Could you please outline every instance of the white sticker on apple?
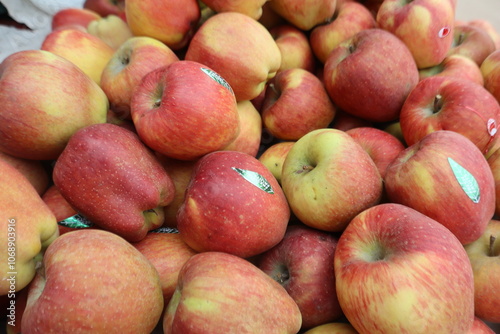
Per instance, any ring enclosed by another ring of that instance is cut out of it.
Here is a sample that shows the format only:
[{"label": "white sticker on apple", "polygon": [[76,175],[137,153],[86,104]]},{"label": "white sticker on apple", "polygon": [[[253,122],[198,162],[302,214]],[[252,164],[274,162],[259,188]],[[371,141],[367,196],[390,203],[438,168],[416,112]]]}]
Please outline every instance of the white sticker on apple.
[{"label": "white sticker on apple", "polygon": [[214,71],[210,69],[206,68],[201,68],[201,70],[205,73],[211,78],[226,88],[234,94],[234,93],[231,87],[227,81],[217,73]]},{"label": "white sticker on apple", "polygon": [[248,170],[232,167],[233,171],[234,170],[239,174],[246,180],[254,185],[260,189],[270,194],[274,194],[274,191],[272,187],[268,181],[263,176],[256,172]]},{"label": "white sticker on apple", "polygon": [[451,158],[448,158],[448,161],[453,172],[458,182],[468,197],[475,203],[479,203],[480,199],[480,190],[477,181],[471,173]]}]

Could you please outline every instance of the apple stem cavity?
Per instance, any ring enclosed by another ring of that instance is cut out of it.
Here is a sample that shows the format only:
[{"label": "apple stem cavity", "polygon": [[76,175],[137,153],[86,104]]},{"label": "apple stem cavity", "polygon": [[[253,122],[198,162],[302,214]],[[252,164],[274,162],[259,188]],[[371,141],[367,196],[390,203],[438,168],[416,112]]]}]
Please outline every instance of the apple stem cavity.
[{"label": "apple stem cavity", "polygon": [[284,285],[288,280],[290,278],[290,274],[286,266],[282,265],[280,265],[277,271],[277,273],[272,276],[274,280],[280,284],[280,285]]},{"label": "apple stem cavity", "polygon": [[302,168],[296,171],[296,174],[300,174],[304,172],[308,172],[313,170],[314,168],[314,166],[307,165],[303,165]]},{"label": "apple stem cavity", "polygon": [[496,240],[496,237],[494,235],[490,235],[489,245],[489,249],[488,256],[492,257],[496,256],[495,252],[494,251],[494,244]]}]

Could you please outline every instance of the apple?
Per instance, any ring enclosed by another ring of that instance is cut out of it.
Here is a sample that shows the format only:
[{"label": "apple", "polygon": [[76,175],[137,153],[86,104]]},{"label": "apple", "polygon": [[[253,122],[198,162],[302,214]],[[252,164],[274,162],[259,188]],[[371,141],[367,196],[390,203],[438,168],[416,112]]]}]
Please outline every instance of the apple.
[{"label": "apple", "polygon": [[281,52],[271,34],[262,24],[246,15],[235,12],[224,12],[215,14],[202,24],[194,35],[186,51],[185,60],[195,61],[204,64],[218,73],[226,80],[232,88],[238,101],[251,100],[256,97],[264,90],[266,82],[273,77],[279,69],[281,64]]},{"label": "apple", "polygon": [[37,192],[40,196],[46,191],[49,186],[50,182],[48,172],[45,166],[42,161],[19,158],[2,152],[0,150],[0,160],[4,161],[8,163],[24,175],[29,181],[33,186]]},{"label": "apple", "polygon": [[488,223],[486,228],[481,236],[473,242],[465,246],[468,255],[474,272],[474,282],[475,312],[476,316],[485,321],[496,323],[500,323],[500,302],[499,297],[500,285],[497,278],[500,273],[500,267],[498,261],[498,256],[500,253],[500,239],[500,221],[496,219],[492,219]]},{"label": "apple", "polygon": [[471,58],[479,67],[486,57],[496,49],[495,43],[488,33],[481,28],[465,24],[455,26],[454,29],[453,42],[447,55],[459,54]]},{"label": "apple", "polygon": [[162,232],[160,228],[159,232],[153,231],[149,232],[144,239],[138,242],[131,244],[143,254],[156,269],[159,275],[165,306],[169,302],[177,286],[179,272],[187,260],[197,253],[185,244],[178,233],[172,232]]},{"label": "apple", "polygon": [[36,160],[48,160],[55,159],[61,153],[70,137],[79,129],[93,124],[106,122],[108,103],[107,97],[100,87],[71,62],[50,52],[41,50],[28,50],[16,52],[10,55],[0,64],[0,116],[2,120],[0,124],[0,151],[21,158]]},{"label": "apple", "polygon": [[52,16],[51,25],[51,29],[54,30],[61,29],[65,27],[81,26],[85,31],[90,22],[100,19],[102,17],[98,13],[92,10],[84,8],[71,8],[64,8],[59,10]]},{"label": "apple", "polygon": [[296,141],[288,153],[282,167],[281,184],[292,211],[299,220],[306,225],[323,231],[341,232],[358,213],[378,203],[381,199],[383,187],[380,174],[373,160],[363,148],[348,134],[340,130],[328,128],[324,129],[313,130]]},{"label": "apple", "polygon": [[424,79],[431,76],[450,76],[470,80],[480,85],[484,85],[484,79],[482,74],[480,68],[475,61],[468,57],[460,54],[453,54],[448,56],[438,65],[419,70],[419,76],[420,80]]},{"label": "apple", "polygon": [[335,287],[335,278],[332,274],[334,254],[338,239],[331,234],[302,225],[290,225],[281,242],[271,249],[261,254],[257,263],[258,267],[283,286],[299,307],[302,317],[302,329],[307,329],[336,320],[342,316],[342,311],[338,302]]},{"label": "apple", "polygon": [[386,169],[385,188],[389,201],[402,204],[412,208],[439,222],[447,228],[465,245],[477,240],[484,232],[489,221],[493,217],[495,209],[495,185],[492,170],[483,154],[472,141],[457,132],[446,130],[438,130],[427,135],[400,153]]},{"label": "apple", "polygon": [[393,34],[381,29],[376,28],[362,30],[349,39],[345,40],[332,50],[327,59],[324,66],[324,81],[327,92],[337,107],[348,113],[372,122],[384,122],[396,120],[399,116],[399,112],[407,96],[419,81],[418,69],[412,56],[405,44]]},{"label": "apple", "polygon": [[170,177],[151,151],[141,142],[137,135],[130,131],[113,124],[97,124],[77,131],[71,138],[66,147],[55,163],[53,174],[54,183],[68,203],[79,213],[99,227],[117,234],[131,242],[136,242],[144,238],[149,230],[155,229],[163,224],[163,207],[174,199],[174,184]]},{"label": "apple", "polygon": [[388,166],[405,148],[401,141],[391,134],[380,129],[372,127],[359,127],[346,131],[357,143],[361,145],[374,161],[382,178],[385,178],[386,170]]},{"label": "apple", "polygon": [[270,30],[275,27],[285,24],[290,24],[284,18],[273,10],[270,5],[270,1],[267,1],[262,7],[262,14],[260,18],[259,17],[258,22],[265,26],[266,29]]},{"label": "apple", "polygon": [[481,319],[476,316],[475,315],[473,325],[469,332],[466,333],[470,334],[495,334],[495,331],[491,328]]},{"label": "apple", "polygon": [[237,103],[237,107],[240,121],[240,131],[237,137],[222,150],[230,150],[243,152],[256,157],[260,148],[262,132],[262,118],[260,112],[255,107],[251,101],[245,100]]},{"label": "apple", "polygon": [[201,17],[200,8],[197,0],[167,0],[161,1],[125,0],[125,12],[128,25],[132,32],[136,36],[145,36],[154,38],[164,43],[173,50],[178,50],[183,48],[189,44],[193,34]]},{"label": "apple", "polygon": [[56,219],[50,210],[45,204],[31,183],[23,174],[10,164],[0,158],[0,203],[2,208],[0,221],[1,231],[0,235],[2,260],[0,264],[0,295],[13,295],[28,285],[34,277],[36,268],[47,246],[51,244],[58,236],[58,231]]},{"label": "apple", "polygon": [[372,122],[350,114],[338,108],[337,108],[335,117],[330,127],[340,130],[345,131],[358,127],[373,127],[375,124]]},{"label": "apple", "polygon": [[480,67],[480,69],[484,79],[484,86],[496,99],[499,104],[500,102],[500,50],[496,50],[489,55],[483,62]]},{"label": "apple", "polygon": [[102,16],[105,17],[109,15],[115,15],[120,16],[124,13],[125,9],[125,0],[84,0],[83,4],[83,8],[86,9],[92,10],[98,13]]},{"label": "apple", "polygon": [[278,142],[267,147],[258,158],[260,162],[266,166],[271,172],[281,186],[281,181],[282,167],[288,153],[295,141],[281,141],[283,142]]},{"label": "apple", "polygon": [[312,130],[328,127],[335,117],[336,109],[320,79],[312,73],[304,69],[298,68],[291,68],[278,72],[275,77],[271,79],[266,89],[266,92],[261,111],[263,125],[275,137],[282,140],[293,141],[298,139]]},{"label": "apple", "polygon": [[305,334],[358,334],[358,332],[348,323],[337,322],[333,322],[331,323],[326,323],[312,328],[303,333]]},{"label": "apple", "polygon": [[495,44],[495,49],[500,49],[500,31],[497,30],[497,26],[496,26],[492,24],[494,23],[484,19],[474,19],[465,23],[469,25],[480,28],[487,32],[490,37],[491,37]]},{"label": "apple", "polygon": [[440,64],[448,54],[448,52],[453,42],[455,15],[455,5],[450,1],[419,0],[415,1],[385,0],[380,6],[376,15],[376,19],[378,27],[387,31],[398,37],[409,49],[419,69],[430,67]]},{"label": "apple", "polygon": [[500,114],[500,106],[494,97],[481,85],[469,80],[452,77],[435,77],[431,76],[420,81],[410,93],[400,111],[400,119],[401,129],[407,144],[412,145],[433,131],[442,130],[454,131],[463,135],[475,144],[482,152],[486,152],[495,140]]},{"label": "apple", "polygon": [[350,324],[360,333],[467,333],[474,321],[474,280],[471,266],[467,254],[458,239],[443,225],[419,212],[400,204],[388,203],[375,206],[364,211],[353,219],[339,238],[334,258],[334,270],[337,293],[340,305]]},{"label": "apple", "polygon": [[168,46],[156,39],[150,37],[140,36],[136,36],[128,39],[120,45],[102,71],[100,86],[106,94],[109,100],[111,110],[121,118],[126,119],[131,119],[130,110],[130,102],[133,91],[145,75],[154,70],[161,67],[166,66],[179,59],[177,55]]},{"label": "apple", "polygon": [[99,38],[115,50],[119,47],[126,41],[133,36],[132,32],[125,21],[116,15],[111,14],[104,17],[94,20],[88,24],[87,28],[87,32]]},{"label": "apple", "polygon": [[263,11],[262,6],[269,0],[204,0],[203,3],[214,11],[217,12],[238,12],[246,15],[256,20],[258,20],[262,15]]},{"label": "apple", "polygon": [[336,10],[331,19],[323,24],[318,25],[312,29],[309,35],[309,42],[314,54],[321,63],[324,64],[332,50],[345,40],[350,38],[360,31],[367,29],[376,28],[375,18],[365,5],[356,1],[343,1],[337,0],[337,5]]},{"label": "apple", "polygon": [[316,26],[325,22],[333,16],[336,8],[337,0],[272,0],[269,4],[272,9],[281,16],[293,25],[304,31],[310,30]]},{"label": "apple", "polygon": [[186,189],[184,200],[177,212],[177,227],[183,240],[197,252],[212,251],[224,252],[247,258],[257,255],[269,249],[279,243],[284,236],[290,217],[290,210],[284,194],[279,184],[272,174],[257,158],[241,152],[233,151],[217,151],[205,155],[198,160],[192,172],[191,180]]},{"label": "apple", "polygon": [[401,130],[401,125],[399,121],[394,121],[396,122],[391,122],[382,129],[395,137],[406,147],[408,146],[404,138],[403,134]]},{"label": "apple", "polygon": [[316,60],[307,36],[305,32],[290,24],[284,24],[271,28],[269,31],[274,39],[281,53],[281,64],[278,72],[288,69],[295,68],[300,68],[310,72],[314,72],[316,65]]},{"label": "apple", "polygon": [[177,287],[172,298],[167,306],[163,321],[163,333],[168,334],[187,334],[202,333],[206,334],[235,333],[272,333],[295,334],[301,329],[301,315],[298,306],[282,286],[250,262],[237,256],[222,252],[204,252],[190,257],[180,271]]},{"label": "apple", "polygon": [[48,248],[43,259],[43,264],[30,285],[26,307],[22,319],[22,333],[73,333],[84,331],[96,333],[151,333],[161,317],[164,304],[158,272],[145,256],[124,239],[113,233],[100,230],[80,230],[64,234],[57,238]]},{"label": "apple", "polygon": [[186,160],[195,160],[208,153],[222,149],[238,137],[240,129],[239,115],[236,101],[232,88],[222,76],[211,68],[195,61],[181,60],[147,73],[133,92],[131,99],[131,116],[139,136],[146,145],[157,152],[175,159]]}]

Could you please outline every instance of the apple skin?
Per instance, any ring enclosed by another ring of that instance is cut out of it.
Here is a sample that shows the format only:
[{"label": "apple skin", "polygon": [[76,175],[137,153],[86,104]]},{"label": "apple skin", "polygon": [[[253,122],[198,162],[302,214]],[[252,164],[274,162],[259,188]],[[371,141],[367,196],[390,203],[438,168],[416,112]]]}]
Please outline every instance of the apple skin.
[{"label": "apple skin", "polygon": [[131,242],[136,242],[144,238],[147,232],[162,225],[164,220],[163,207],[174,199],[174,184],[170,177],[151,151],[141,142],[137,135],[130,131],[113,124],[99,124],[81,129],[72,136],[65,149],[55,163],[53,174],[54,183],[71,206],[97,226],[117,234]]},{"label": "apple skin", "polygon": [[487,20],[481,19],[475,19],[470,21],[466,22],[467,25],[473,26],[482,29],[491,37],[495,44],[495,49],[500,49],[500,33],[497,29],[493,24],[493,23]]},{"label": "apple skin", "polygon": [[372,127],[359,127],[346,131],[357,143],[361,145],[374,161],[382,178],[385,178],[386,170],[388,166],[406,147],[393,135],[380,129]]},{"label": "apple skin", "polygon": [[[158,272],[145,256],[124,239],[113,233],[100,230],[80,230],[61,235],[50,245],[44,256],[43,265],[30,285],[27,303],[22,320],[23,333],[47,333],[51,332],[64,333],[88,332],[99,333],[151,333],[160,319],[164,304]],[[52,314],[48,318],[47,313]]]},{"label": "apple skin", "polygon": [[333,16],[337,5],[337,0],[274,0],[269,2],[269,6],[282,17],[296,27],[304,31],[308,31],[316,26],[325,22]]},{"label": "apple skin", "polygon": [[271,34],[262,24],[246,15],[235,12],[226,12],[213,15],[200,27],[194,35],[186,51],[185,60],[195,61],[204,64],[218,73],[226,80],[233,89],[237,100],[251,100],[259,95],[263,91],[268,80],[275,76],[281,65],[281,52]]},{"label": "apple skin", "polygon": [[0,160],[4,161],[8,163],[15,168],[25,176],[30,182],[36,190],[40,197],[48,188],[50,182],[48,172],[44,165],[42,161],[27,159],[20,158],[4,153],[0,151]]},{"label": "apple skin", "polygon": [[312,29],[309,35],[309,42],[314,54],[321,63],[325,63],[331,51],[343,41],[353,36],[360,31],[367,29],[375,28],[376,24],[375,19],[370,11],[362,4],[356,1],[341,1],[337,0],[337,6],[334,16],[327,22],[317,26]]},{"label": "apple skin", "polygon": [[312,73],[306,70],[299,68],[293,68],[280,71],[268,84],[261,111],[263,125],[275,137],[282,140],[294,141],[313,130],[328,127],[335,117],[336,109],[320,79]]},{"label": "apple skin", "polygon": [[396,120],[399,116],[399,112],[407,96],[419,81],[418,69],[412,56],[406,45],[394,35],[382,29],[375,28],[362,30],[349,39],[345,40],[332,50],[327,59],[324,66],[324,81],[327,92],[337,107],[348,113],[372,122],[384,122]]},{"label": "apple skin", "polygon": [[[59,236],[56,219],[53,214],[43,201],[29,180],[17,169],[5,161],[0,159],[0,204],[2,208],[0,216],[0,236],[1,246],[0,251],[3,260],[0,264],[0,295],[6,295],[19,291],[27,286],[35,275],[36,268],[44,251]],[[15,282],[15,292],[11,287],[11,282]],[[14,267],[9,266],[12,261]],[[14,260],[9,260],[14,255]]]},{"label": "apple skin", "polygon": [[358,334],[358,332],[348,323],[344,323],[338,322],[336,323],[328,323],[317,326],[310,329],[303,333],[306,334]]},{"label": "apple skin", "polygon": [[86,31],[77,30],[72,28],[55,30],[46,35],[39,49],[47,51],[60,56],[68,60],[74,64],[99,85],[103,69],[114,54],[114,49],[99,38]]},{"label": "apple skin", "polygon": [[374,123],[358,117],[350,114],[342,110],[337,108],[336,114],[332,123],[330,127],[343,131],[347,131],[354,128],[361,127],[372,127],[375,125]]},{"label": "apple skin", "polygon": [[39,50],[27,50],[14,53],[7,57],[0,65],[0,103],[2,107],[0,113],[2,120],[0,124],[0,151],[21,158],[36,160],[54,160],[61,153],[70,137],[79,129],[93,124],[106,122],[106,116],[109,104],[106,96],[102,89],[76,66],[67,60],[50,52]]},{"label": "apple skin", "polygon": [[98,13],[92,10],[84,8],[66,8],[58,10],[52,17],[51,26],[52,30],[60,29],[64,27],[77,25],[82,27],[82,28],[86,29],[90,22],[100,19],[102,17]]},{"label": "apple skin", "polygon": [[85,0],[83,4],[83,8],[91,10],[99,14],[104,17],[110,15],[115,15],[120,16],[124,13],[125,9],[125,0]]},{"label": "apple skin", "polygon": [[453,37],[455,17],[455,7],[451,1],[442,1],[426,0],[412,1],[386,0],[380,6],[376,14],[376,19],[378,27],[392,33],[400,39],[409,49],[419,69],[435,66],[442,62],[447,55],[453,41]]},{"label": "apple skin", "polygon": [[290,24],[283,24],[269,29],[269,30],[281,52],[281,64],[278,72],[288,69],[295,68],[300,68],[314,73],[316,66],[316,60],[307,36],[305,32]]},{"label": "apple skin", "polygon": [[172,63],[179,60],[178,56],[168,46],[156,39],[144,36],[136,36],[128,39],[117,49],[103,70],[100,83],[101,87],[108,97],[111,110],[121,118],[126,119],[131,119],[130,110],[130,102],[133,91],[137,86],[145,75],[154,70]]},{"label": "apple skin", "polygon": [[101,39],[108,45],[115,50],[121,46],[124,42],[133,37],[133,35],[127,23],[123,19],[116,15],[111,14],[104,17],[94,20],[88,24],[87,28],[87,32]]},{"label": "apple skin", "polygon": [[282,167],[288,153],[295,141],[283,141],[271,145],[265,149],[262,153],[258,158],[260,162],[266,166],[271,172],[281,186],[281,181]]},{"label": "apple skin", "polygon": [[343,311],[350,324],[360,333],[466,333],[471,328],[474,318],[474,286],[472,268],[463,246],[449,230],[436,221],[408,207],[393,203],[388,203],[375,206],[364,211],[353,219],[339,238],[334,258],[334,268],[338,298]]},{"label": "apple skin", "polygon": [[182,267],[189,258],[198,253],[193,250],[183,241],[178,233],[165,233],[152,231],[147,234],[145,238],[138,242],[131,244],[143,254],[156,269],[159,275],[164,299],[164,305],[168,304],[176,288],[178,280],[179,273]]},{"label": "apple skin", "polygon": [[494,42],[487,32],[478,27],[465,24],[463,25],[458,25],[454,27],[454,34],[453,42],[448,53],[448,55],[458,54],[463,55],[471,59],[479,66],[480,66],[486,57],[494,51],[495,51],[496,47]]},{"label": "apple skin", "polygon": [[242,152],[256,157],[260,148],[262,132],[262,119],[261,114],[255,107],[251,101],[245,100],[237,103],[237,107],[240,121],[240,131],[237,137],[222,150],[230,150]]},{"label": "apple skin", "polygon": [[173,0],[159,1],[127,0],[125,3],[125,11],[126,19],[130,29],[135,36],[145,36],[157,39],[165,44],[173,50],[180,50],[188,45],[195,31],[201,16],[199,4],[197,0]]},{"label": "apple skin", "polygon": [[485,155],[485,157],[492,172],[494,180],[494,185],[496,197],[495,204],[495,216],[500,218],[500,148],[500,141],[497,140],[494,145]]},{"label": "apple skin", "polygon": [[180,271],[178,284],[173,296],[168,305],[163,320],[163,330],[165,334],[187,334],[202,333],[206,334],[235,333],[273,333],[294,334],[300,330],[301,324],[301,316],[299,308],[283,287],[249,261],[224,252],[204,252],[193,256],[187,261]]},{"label": "apple skin", "polygon": [[401,129],[407,144],[412,145],[433,131],[442,130],[454,131],[463,135],[473,142],[482,152],[486,152],[496,139],[496,132],[500,116],[500,106],[494,97],[482,86],[469,80],[450,77],[429,77],[419,82],[409,95],[401,109],[400,116]]},{"label": "apple skin", "polygon": [[500,302],[499,297],[500,285],[497,278],[500,273],[500,267],[498,261],[498,256],[500,252],[500,220],[493,219],[489,221],[483,234],[475,241],[465,246],[468,255],[474,272],[475,310],[475,315],[485,321],[496,323],[500,323]]},{"label": "apple skin", "polygon": [[495,334],[495,331],[491,328],[481,319],[476,316],[475,316],[474,320],[473,325],[468,334]]},{"label": "apple skin", "polygon": [[420,80],[432,76],[450,76],[470,80],[480,85],[484,85],[484,79],[479,66],[470,58],[466,56],[458,54],[448,55],[439,65],[419,70],[419,76]]},{"label": "apple skin", "polygon": [[500,102],[500,49],[491,53],[483,62],[480,67],[480,69],[484,79],[484,86],[496,99],[499,104]]},{"label": "apple skin", "polygon": [[[457,132],[445,130],[440,130],[431,133],[416,143],[407,148],[388,166],[385,179],[385,188],[389,201],[402,204],[412,208],[424,214],[437,221],[446,227],[465,245],[478,239],[484,232],[489,221],[493,217],[495,209],[495,185],[492,171],[486,159],[482,153],[470,140]],[[459,182],[467,182],[467,188],[463,188]]]},{"label": "apple skin", "polygon": [[204,0],[203,3],[210,8],[216,12],[238,12],[246,15],[258,21],[261,16],[263,12],[262,7],[269,0]]},{"label": "apple skin", "polygon": [[[257,255],[269,249],[279,243],[284,236],[290,217],[290,209],[280,186],[272,174],[258,159],[245,153],[234,151],[219,151],[207,154],[198,160],[194,168],[190,182],[186,189],[184,201],[177,212],[177,227],[183,239],[190,247],[199,252],[208,251],[221,251],[247,258]],[[245,170],[248,176],[248,171],[260,174],[258,185],[244,177]]]},{"label": "apple skin", "polygon": [[312,131],[297,140],[286,156],[282,169],[281,184],[291,209],[297,218],[306,225],[323,231],[339,232],[344,229],[352,218],[362,211],[380,202],[383,190],[382,179],[374,162],[365,150],[348,134],[340,130],[327,128]]},{"label": "apple skin", "polygon": [[336,320],[342,316],[342,311],[338,302],[335,287],[335,279],[332,274],[334,254],[337,243],[337,236],[302,225],[290,225],[281,242],[271,249],[259,255],[257,266],[284,287],[297,304],[301,312],[302,318],[302,329],[307,329]]},{"label": "apple skin", "polygon": [[180,60],[146,74],[133,92],[131,100],[131,116],[139,136],[146,145],[157,152],[175,159],[186,160],[195,160],[208,153],[222,149],[237,138],[240,130],[239,114],[235,97],[231,88],[223,78],[211,68],[194,61]]}]

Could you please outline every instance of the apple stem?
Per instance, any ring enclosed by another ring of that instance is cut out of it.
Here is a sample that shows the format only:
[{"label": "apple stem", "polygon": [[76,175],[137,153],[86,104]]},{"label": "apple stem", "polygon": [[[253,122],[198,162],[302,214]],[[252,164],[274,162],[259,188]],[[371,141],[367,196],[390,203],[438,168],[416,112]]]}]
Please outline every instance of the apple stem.
[{"label": "apple stem", "polygon": [[279,95],[279,93],[276,88],[274,84],[275,83],[270,82],[272,83],[269,83],[269,86],[273,91],[276,95]]},{"label": "apple stem", "polygon": [[442,95],[439,94],[435,96],[433,108],[433,113],[435,113],[439,112],[442,107]]},{"label": "apple stem", "polygon": [[491,257],[495,256],[494,249],[494,245],[496,238],[494,235],[490,235],[489,250],[489,256]]},{"label": "apple stem", "polygon": [[298,174],[308,171],[310,171],[314,169],[314,167],[309,165],[304,165],[303,164],[302,169],[301,169],[296,172]]}]

